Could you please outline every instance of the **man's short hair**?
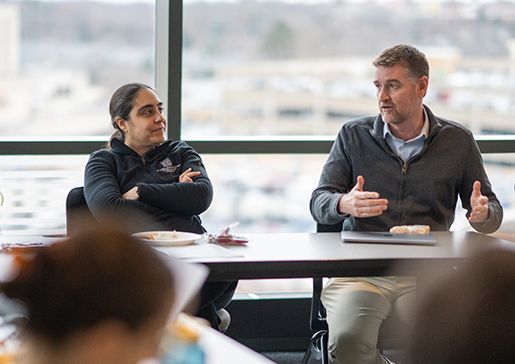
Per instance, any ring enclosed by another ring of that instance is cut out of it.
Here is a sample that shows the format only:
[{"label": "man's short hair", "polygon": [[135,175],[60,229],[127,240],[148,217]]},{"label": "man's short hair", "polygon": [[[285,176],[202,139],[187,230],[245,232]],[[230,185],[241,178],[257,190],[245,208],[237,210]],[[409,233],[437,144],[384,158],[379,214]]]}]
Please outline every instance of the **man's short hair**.
[{"label": "man's short hair", "polygon": [[401,65],[407,68],[412,75],[417,78],[424,76],[429,77],[429,65],[425,55],[416,48],[410,45],[400,44],[384,50],[373,62],[374,67],[380,66],[385,67],[391,67],[397,65]]}]

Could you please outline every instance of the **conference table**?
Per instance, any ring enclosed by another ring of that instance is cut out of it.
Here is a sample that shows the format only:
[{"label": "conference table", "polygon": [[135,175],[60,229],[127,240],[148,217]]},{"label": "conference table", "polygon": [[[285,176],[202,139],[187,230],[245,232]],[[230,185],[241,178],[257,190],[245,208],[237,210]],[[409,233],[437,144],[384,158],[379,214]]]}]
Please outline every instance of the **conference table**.
[{"label": "conference table", "polygon": [[[250,241],[244,246],[224,246],[223,248],[231,253],[224,256],[204,256],[200,257],[186,256],[185,260],[206,265],[210,270],[208,280],[218,281],[240,279],[301,278],[315,277],[358,276],[382,276],[396,274],[415,274],[426,269],[437,269],[457,266],[467,257],[489,249],[515,249],[515,243],[487,235],[469,231],[458,231],[454,232],[432,232],[438,241],[434,246],[405,245],[395,244],[343,243],[339,233],[266,233],[244,234]],[[181,256],[181,247],[159,249],[168,254]]]},{"label": "conference table", "polygon": [[[464,258],[489,249],[515,249],[515,243],[487,235],[470,231],[457,231],[453,232],[432,232],[438,242],[433,246],[362,243],[352,243],[342,242],[340,233],[255,233],[243,234],[250,241],[244,245],[224,245],[210,244],[201,239],[192,246],[156,247],[164,253],[175,256],[187,261],[206,265],[210,271],[208,280],[218,281],[240,279],[307,278],[311,277],[362,276],[380,276],[398,274],[397,270],[403,269],[403,273],[428,267],[452,267],[460,264]],[[35,241],[51,242],[57,239],[31,236],[1,236],[4,246],[14,242],[19,245],[30,244]]]}]

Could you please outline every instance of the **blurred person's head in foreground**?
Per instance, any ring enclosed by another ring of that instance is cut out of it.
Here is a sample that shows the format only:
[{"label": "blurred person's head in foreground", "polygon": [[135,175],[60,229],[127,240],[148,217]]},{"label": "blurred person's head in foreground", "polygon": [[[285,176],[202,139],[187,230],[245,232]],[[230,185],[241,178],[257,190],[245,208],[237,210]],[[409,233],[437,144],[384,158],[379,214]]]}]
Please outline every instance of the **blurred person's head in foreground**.
[{"label": "blurred person's head in foreground", "polygon": [[419,364],[455,364],[459,363],[476,364],[492,363],[501,364],[515,363],[515,252],[500,250],[483,253],[472,258],[455,273],[437,285],[422,298],[411,333],[408,354],[408,363]]},{"label": "blurred person's head in foreground", "polygon": [[32,258],[18,261],[18,272],[12,280],[1,285],[2,292],[10,298],[19,301],[25,309],[27,319],[21,334],[25,354],[23,360],[32,363],[136,363],[144,358],[153,357],[157,351],[161,332],[166,323],[173,300],[173,277],[164,260],[154,251],[133,237],[119,232],[97,229],[79,233],[64,241],[43,249]]}]

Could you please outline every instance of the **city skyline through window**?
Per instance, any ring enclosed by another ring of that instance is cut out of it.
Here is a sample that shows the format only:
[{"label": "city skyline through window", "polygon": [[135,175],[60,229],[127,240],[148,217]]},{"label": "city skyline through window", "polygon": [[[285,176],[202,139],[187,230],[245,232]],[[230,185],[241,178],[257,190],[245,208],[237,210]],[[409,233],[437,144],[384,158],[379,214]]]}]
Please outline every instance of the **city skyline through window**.
[{"label": "city skyline through window", "polygon": [[184,5],[182,107],[182,136],[188,139],[245,135],[283,135],[335,135],[342,124],[354,117],[377,114],[374,88],[372,82],[374,68],[370,62],[384,49],[398,43],[413,44],[425,52],[430,64],[430,87],[425,102],[430,105],[435,113],[463,124],[477,134],[515,134],[515,126],[511,119],[515,109],[515,31],[512,25],[515,20],[515,2],[489,1],[387,1],[379,2],[345,1],[186,1]]}]

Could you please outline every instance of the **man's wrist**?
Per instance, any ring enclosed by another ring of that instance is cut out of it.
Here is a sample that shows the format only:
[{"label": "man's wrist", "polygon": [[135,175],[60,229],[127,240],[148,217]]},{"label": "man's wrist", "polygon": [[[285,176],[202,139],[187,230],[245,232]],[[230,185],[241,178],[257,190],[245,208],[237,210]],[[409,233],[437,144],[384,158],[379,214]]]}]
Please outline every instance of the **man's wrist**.
[{"label": "man's wrist", "polygon": [[490,208],[487,204],[487,213],[485,219],[483,219],[482,223],[485,223],[489,221],[491,216],[490,209]]},{"label": "man's wrist", "polygon": [[337,201],[335,208],[335,211],[338,216],[348,216],[349,214],[341,209],[342,199],[343,199],[345,195],[343,194],[341,194]]}]

